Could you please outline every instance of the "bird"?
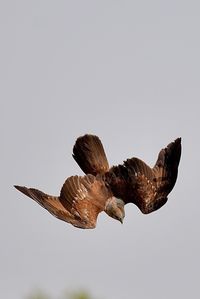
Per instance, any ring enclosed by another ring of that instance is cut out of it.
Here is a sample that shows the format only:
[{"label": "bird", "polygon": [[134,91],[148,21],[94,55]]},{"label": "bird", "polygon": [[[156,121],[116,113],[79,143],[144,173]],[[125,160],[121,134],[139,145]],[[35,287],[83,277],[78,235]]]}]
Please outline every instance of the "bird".
[{"label": "bird", "polygon": [[138,158],[134,157],[126,160],[121,164],[110,167],[101,141],[98,136],[90,134],[86,134],[78,137],[73,148],[73,157],[85,174],[82,176],[71,176],[67,178],[62,187],[59,196],[52,196],[34,188],[28,188],[24,186],[15,185],[14,187],[21,192],[32,199],[57,218],[71,224],[75,227],[85,229],[92,229],[96,227],[97,219],[99,213],[104,211],[110,217],[123,223],[125,212],[124,208],[126,204],[131,203],[135,204],[143,214],[148,214],[161,208],[168,201],[168,195],[172,190],[177,180],[178,170],[181,154],[181,138],[176,139],[164,148],[160,150],[156,163],[153,167],[148,166],[145,162]]}]

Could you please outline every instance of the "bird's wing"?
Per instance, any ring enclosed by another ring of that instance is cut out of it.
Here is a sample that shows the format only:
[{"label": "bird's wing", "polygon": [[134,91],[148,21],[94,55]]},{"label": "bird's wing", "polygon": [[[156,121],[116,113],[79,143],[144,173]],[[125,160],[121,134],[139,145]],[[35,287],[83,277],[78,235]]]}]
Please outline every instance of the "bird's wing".
[{"label": "bird's wing", "polygon": [[132,202],[136,204],[142,212],[146,214],[151,212],[157,209],[163,205],[166,201],[164,203],[160,202],[158,203],[156,199],[158,191],[156,185],[154,178],[154,175],[151,168],[147,164],[141,160],[137,158],[133,158],[125,161],[124,164],[128,172],[128,186],[127,190],[128,194],[128,202]]},{"label": "bird's wing", "polygon": [[67,179],[64,184],[61,190],[60,196],[60,200],[63,205],[70,213],[74,215],[88,228],[92,228],[96,226],[96,222],[98,214],[105,209],[106,202],[112,195],[111,191],[106,187],[104,182],[102,179],[89,174],[83,177],[79,176],[73,176]]},{"label": "bird's wing", "polygon": [[97,136],[93,135],[85,134],[87,135],[82,136],[77,139],[75,144],[73,148],[73,157],[76,161],[85,174],[91,174],[96,175],[98,174],[107,172],[109,170],[109,166],[105,152],[102,144],[101,141]]},{"label": "bird's wing", "polygon": [[74,219],[73,215],[63,206],[59,199],[59,197],[49,195],[39,190],[33,188],[29,188],[22,186],[14,186],[15,188],[23,193],[27,196],[31,198],[44,208],[49,211],[52,215],[64,221],[69,222]]},{"label": "bird's wing", "polygon": [[161,196],[163,194],[167,196],[170,193],[174,186],[176,182],[178,173],[178,168],[180,160],[181,154],[181,138],[177,138],[174,142],[172,142],[165,148],[160,151],[158,157],[157,161],[155,165],[152,170],[154,175],[154,178],[158,192],[159,192]]},{"label": "bird's wing", "polygon": [[126,160],[123,165],[121,165],[114,167],[110,170],[111,175],[110,176],[111,186],[114,196],[124,198],[125,203],[134,202],[144,214],[149,213],[158,209],[167,202],[167,196],[174,187],[177,177],[178,169],[181,153],[181,139],[179,138],[169,144],[166,148],[161,150],[158,156],[157,162],[153,168],[151,168],[144,162],[138,158],[134,158]]},{"label": "bird's wing", "polygon": [[107,199],[112,196],[111,192],[107,188],[102,180],[97,178],[92,175],[87,175],[83,177],[77,176],[73,176],[67,179],[64,184],[61,190],[60,196],[56,197],[48,195],[36,189],[19,186],[14,187],[31,198],[56,217],[73,225],[80,228],[95,228],[96,224],[96,220],[99,213],[104,210]]}]

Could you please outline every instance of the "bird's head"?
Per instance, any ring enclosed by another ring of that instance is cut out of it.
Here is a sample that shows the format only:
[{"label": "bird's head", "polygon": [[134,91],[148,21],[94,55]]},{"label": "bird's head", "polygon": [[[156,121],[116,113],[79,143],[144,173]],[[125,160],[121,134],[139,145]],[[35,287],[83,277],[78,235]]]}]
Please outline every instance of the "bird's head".
[{"label": "bird's head", "polygon": [[123,200],[113,197],[108,200],[108,201],[105,208],[105,212],[111,217],[123,223],[123,220],[125,216],[124,205],[124,204]]}]

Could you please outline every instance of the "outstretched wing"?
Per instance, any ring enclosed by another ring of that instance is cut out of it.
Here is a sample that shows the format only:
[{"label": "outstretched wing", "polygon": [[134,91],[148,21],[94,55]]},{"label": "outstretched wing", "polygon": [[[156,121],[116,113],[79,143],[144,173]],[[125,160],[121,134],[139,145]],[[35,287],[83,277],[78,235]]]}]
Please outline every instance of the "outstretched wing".
[{"label": "outstretched wing", "polygon": [[137,158],[133,158],[123,162],[128,171],[128,198],[127,202],[132,202],[136,204],[142,212],[146,214],[158,209],[168,200],[165,198],[157,200],[158,196],[158,191],[154,175],[152,170],[146,163],[141,160]]},{"label": "outstretched wing", "polygon": [[96,224],[96,220],[99,213],[104,210],[106,203],[108,198],[112,196],[111,191],[109,191],[102,180],[102,179],[94,177],[93,175],[87,175],[83,177],[76,176],[69,177],[65,182],[61,190],[60,196],[56,197],[48,195],[36,189],[19,186],[15,186],[15,188],[34,200],[44,208],[49,211],[52,215],[77,227],[82,228],[95,228]]},{"label": "outstretched wing", "polygon": [[114,196],[122,198],[126,203],[133,202],[138,206],[143,213],[149,213],[158,209],[167,202],[167,196],[173,188],[177,179],[178,169],[181,153],[181,139],[179,138],[169,144],[166,148],[161,150],[158,156],[157,162],[153,168],[151,168],[144,162],[138,158],[134,158],[126,160],[123,165],[111,168],[109,176],[111,188],[113,192]]},{"label": "outstretched wing", "polygon": [[34,200],[35,201],[49,212],[54,216],[61,220],[68,222],[70,222],[74,220],[74,216],[63,206],[59,199],[59,197],[49,195],[39,190],[33,188],[29,188],[22,186],[14,186],[15,188]]},{"label": "outstretched wing", "polygon": [[96,222],[98,214],[105,209],[106,201],[107,203],[108,198],[112,197],[111,191],[106,187],[104,182],[102,179],[89,174],[83,177],[79,176],[73,176],[67,179],[64,184],[61,190],[60,196],[60,200],[63,205],[71,214],[75,215],[80,222],[84,224],[85,228],[93,228],[96,226]]},{"label": "outstretched wing", "polygon": [[178,173],[178,168],[180,160],[181,154],[181,138],[177,138],[174,142],[170,143],[167,147],[161,150],[158,156],[157,162],[152,170],[155,177],[155,181],[160,194],[164,193],[166,195],[170,193],[174,186],[176,182]]}]

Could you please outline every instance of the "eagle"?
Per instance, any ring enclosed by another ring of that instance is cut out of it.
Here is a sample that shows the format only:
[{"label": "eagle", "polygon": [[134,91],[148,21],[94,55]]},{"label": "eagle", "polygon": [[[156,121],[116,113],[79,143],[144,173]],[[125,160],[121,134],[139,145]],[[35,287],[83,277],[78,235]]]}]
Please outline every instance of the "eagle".
[{"label": "eagle", "polygon": [[96,135],[87,134],[77,139],[73,148],[73,157],[85,174],[83,177],[77,175],[67,178],[62,187],[59,196],[51,196],[39,190],[16,185],[14,187],[36,202],[57,218],[71,224],[76,227],[84,229],[91,229],[96,227],[97,218],[100,212],[104,211],[106,214],[122,223],[125,216],[124,206],[129,203],[135,204],[143,214],[148,214],[161,208],[168,201],[168,195],[172,190],[177,180],[178,170],[181,154],[181,138],[178,138],[160,151],[156,163],[152,168],[140,159],[135,157],[128,159],[121,164],[117,166],[110,167],[101,141]]}]

